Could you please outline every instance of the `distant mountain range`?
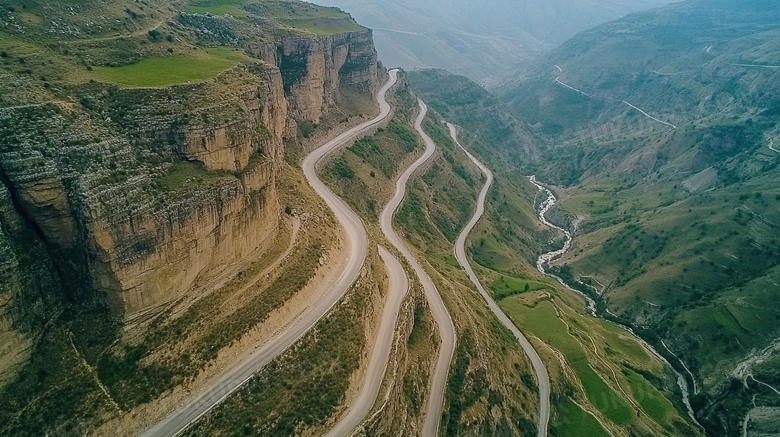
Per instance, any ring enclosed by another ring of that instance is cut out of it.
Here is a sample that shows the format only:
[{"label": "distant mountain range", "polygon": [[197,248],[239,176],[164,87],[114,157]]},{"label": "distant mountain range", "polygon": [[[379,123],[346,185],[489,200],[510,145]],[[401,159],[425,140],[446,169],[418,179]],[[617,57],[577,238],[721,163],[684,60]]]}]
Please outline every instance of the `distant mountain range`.
[{"label": "distant mountain range", "polygon": [[[635,326],[662,351],[673,350],[670,361],[694,379],[692,404],[698,419],[711,435],[763,435],[758,430],[775,429],[780,412],[775,386],[780,382],[779,308],[780,248],[778,241],[780,189],[780,4],[776,1],[694,0],[632,15],[578,34],[499,89],[502,99],[539,137],[539,159],[523,170],[558,186],[564,209],[580,219],[572,250],[559,261],[560,275],[586,292],[597,292],[609,311]],[[769,410],[772,421],[757,413]]]},{"label": "distant mountain range", "polygon": [[483,84],[493,84],[533,57],[555,47],[579,32],[630,13],[648,9],[665,4],[669,0],[554,0],[541,2],[526,0],[490,0],[482,2],[463,0],[438,0],[424,1],[402,0],[323,0],[318,3],[339,7],[352,14],[359,22],[375,30],[375,41],[382,61],[390,66],[440,68],[469,77]]}]

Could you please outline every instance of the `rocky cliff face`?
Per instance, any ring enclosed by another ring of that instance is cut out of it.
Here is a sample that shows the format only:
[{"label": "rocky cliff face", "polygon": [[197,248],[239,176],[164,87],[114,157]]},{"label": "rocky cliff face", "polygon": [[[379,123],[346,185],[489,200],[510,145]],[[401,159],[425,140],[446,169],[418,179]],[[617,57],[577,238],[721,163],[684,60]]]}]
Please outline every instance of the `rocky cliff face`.
[{"label": "rocky cliff face", "polygon": [[333,99],[340,85],[351,85],[373,93],[377,87],[377,57],[370,30],[359,32],[352,32],[336,35],[312,37],[292,36],[283,37],[273,43],[257,45],[249,49],[256,55],[281,70],[284,90],[290,105],[290,115],[297,120],[305,120],[317,123],[327,108],[333,105]]},{"label": "rocky cliff face", "polygon": [[60,295],[59,285],[55,279],[55,273],[49,257],[36,234],[15,211],[19,202],[5,186],[9,179],[0,171],[0,177],[5,182],[0,187],[0,387],[4,384],[15,369],[29,358],[33,344],[34,334],[49,322],[57,311],[56,302]]},{"label": "rocky cliff face", "polygon": [[[78,104],[62,103],[0,109],[0,202],[0,249],[2,253],[0,295],[1,373],[23,362],[39,327],[66,303],[107,305],[116,317],[125,321],[137,315],[153,316],[169,304],[188,295],[197,281],[209,281],[264,247],[278,226],[280,211],[276,185],[283,162],[283,141],[295,133],[295,121],[318,121],[333,103],[340,85],[356,86],[372,92],[376,85],[376,56],[369,31],[340,35],[316,37],[285,37],[252,50],[267,62],[234,67],[208,82],[155,89],[125,89],[103,84],[85,84],[70,90]],[[36,254],[41,255],[34,264],[27,261]],[[43,272],[38,278],[31,272],[37,268]]]},{"label": "rocky cliff face", "polygon": [[[200,97],[184,92],[186,100],[177,106],[198,108],[188,114],[186,125],[162,124],[162,131],[151,129],[152,137],[162,136],[170,139],[172,153],[186,161],[173,164],[160,179],[161,188],[168,196],[158,206],[136,209],[121,215],[105,215],[97,209],[90,224],[90,246],[95,255],[92,270],[96,289],[104,291],[114,312],[128,316],[168,303],[186,293],[198,278],[206,279],[248,256],[260,246],[277,227],[279,212],[276,184],[283,156],[282,142],[287,123],[287,107],[282,90],[280,72],[275,69],[267,69],[254,78],[252,72],[239,69],[224,74],[220,83],[209,85],[201,94],[206,97],[222,91],[223,86],[230,89],[215,106],[199,101]],[[140,105],[138,115],[146,114],[145,105]],[[173,115],[181,108],[170,108]]]}]

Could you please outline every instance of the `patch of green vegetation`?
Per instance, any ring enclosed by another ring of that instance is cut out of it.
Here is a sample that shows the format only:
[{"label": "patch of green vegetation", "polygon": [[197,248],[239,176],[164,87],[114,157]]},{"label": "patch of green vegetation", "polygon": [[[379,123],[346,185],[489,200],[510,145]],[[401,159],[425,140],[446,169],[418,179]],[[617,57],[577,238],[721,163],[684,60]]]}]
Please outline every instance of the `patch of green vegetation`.
[{"label": "patch of green vegetation", "polygon": [[254,14],[275,19],[282,25],[320,35],[331,35],[351,32],[364,31],[365,28],[356,23],[349,15],[337,8],[321,6],[306,2],[273,0],[249,4],[245,9]]},{"label": "patch of green vegetation", "polygon": [[291,27],[313,33],[320,36],[334,35],[352,32],[359,32],[366,29],[349,18],[317,18],[315,19],[280,19],[281,23]]},{"label": "patch of green vegetation", "polygon": [[373,167],[381,171],[386,178],[392,178],[396,171],[400,160],[404,155],[412,152],[418,146],[418,136],[395,115],[386,128],[379,129],[375,135],[357,140],[348,150],[357,155]]},{"label": "patch of green vegetation", "polygon": [[419,142],[417,134],[407,125],[401,122],[399,118],[394,117],[388,125],[386,129],[389,133],[393,135],[397,142],[407,153],[411,153],[417,146]]},{"label": "patch of green vegetation", "polygon": [[364,137],[356,140],[354,144],[347,149],[364,159],[372,155],[379,154],[381,151],[379,142],[373,135],[368,137]]},{"label": "patch of green vegetation", "polygon": [[175,56],[144,59],[136,63],[119,67],[93,67],[95,76],[101,80],[128,86],[141,87],[161,87],[193,81],[202,81],[214,78],[221,72],[249,59],[241,52],[228,48],[210,48],[205,50],[198,56]]},{"label": "patch of green vegetation", "polygon": [[546,343],[560,350],[570,360],[578,360],[586,358],[579,342],[570,335],[564,322],[560,320],[552,304],[547,301],[540,302],[533,308],[528,307],[519,300],[519,296],[515,296],[500,301],[500,307],[519,327],[538,336]]},{"label": "patch of green vegetation", "polygon": [[619,425],[624,425],[630,422],[634,415],[632,410],[621,397],[617,395],[591,367],[579,341],[569,333],[564,322],[560,320],[552,304],[546,301],[540,303],[534,308],[529,308],[514,297],[503,300],[499,305],[520,328],[540,337],[544,342],[558,349],[562,352],[582,383],[584,389],[589,401],[610,420]]},{"label": "patch of green vegetation", "polygon": [[460,268],[461,267],[459,263],[455,257],[451,255],[449,255],[444,258],[446,264],[456,268]]},{"label": "patch of green vegetation", "polygon": [[667,417],[675,413],[676,411],[673,405],[651,384],[642,376],[628,369],[623,369],[623,373],[629,379],[632,396],[640,405],[642,408],[653,420],[662,425],[667,423]]},{"label": "patch of green vegetation", "polygon": [[550,432],[553,437],[577,437],[581,436],[596,437],[606,437],[610,435],[608,434],[594,417],[583,410],[568,397],[564,397],[556,402],[553,409],[556,418],[550,423]]},{"label": "patch of green vegetation", "polygon": [[306,120],[302,120],[297,123],[298,127],[298,131],[303,138],[309,138],[314,132],[318,126],[314,122]]},{"label": "patch of green vegetation", "polygon": [[469,248],[471,254],[475,262],[489,269],[501,272],[508,272],[513,270],[514,260],[506,255],[506,248],[491,235],[487,235],[476,240]]},{"label": "patch of green vegetation", "polygon": [[355,177],[355,173],[353,169],[349,165],[344,158],[337,158],[334,162],[329,168],[333,173],[337,177],[343,179],[352,179]]},{"label": "patch of green vegetation", "polygon": [[404,374],[402,383],[403,391],[403,399],[406,405],[406,411],[411,415],[416,415],[424,407],[427,396],[427,384],[430,370],[427,358],[434,354],[436,345],[435,339],[435,325],[431,315],[427,310],[427,306],[422,302],[417,302],[414,308],[414,323],[406,344],[409,362],[412,363],[412,369]]},{"label": "patch of green vegetation", "polygon": [[631,336],[626,332],[624,328],[620,327],[613,323],[603,320],[597,320],[601,327],[610,334],[605,340],[606,353],[622,359],[628,358],[637,363],[645,362],[650,359],[645,349]]},{"label": "patch of green vegetation", "polygon": [[[349,18],[348,14],[335,7],[322,6],[311,3],[305,2],[281,0],[264,0],[258,5],[265,10],[265,15],[270,17],[282,19],[288,18],[309,19],[340,18]],[[226,0],[230,2],[236,0]]]},{"label": "patch of green vegetation", "polygon": [[536,281],[533,281],[508,275],[501,275],[498,280],[490,284],[489,288],[493,291],[494,297],[497,301],[515,295],[526,292],[539,290],[547,287],[546,285]]},{"label": "patch of green vegetation", "polygon": [[408,190],[405,198],[394,218],[394,226],[399,229],[403,229],[407,232],[413,233],[425,239],[430,239],[434,234],[434,230],[432,229],[423,209],[423,202],[417,190]]},{"label": "patch of green vegetation", "polygon": [[31,361],[24,367],[16,379],[0,390],[3,401],[0,407],[0,434],[12,436],[29,436],[77,434],[87,434],[114,412],[109,400],[100,389],[87,368],[82,365],[81,358],[72,346],[70,333],[58,327],[50,330],[43,336],[32,355]]},{"label": "patch of green vegetation", "polygon": [[415,306],[413,324],[412,330],[407,341],[410,348],[423,341],[429,336],[430,328],[428,321],[425,316],[425,308],[420,305]]},{"label": "patch of green vegetation", "polygon": [[268,292],[257,296],[235,312],[225,321],[219,324],[198,342],[198,348],[204,360],[215,359],[218,351],[213,345],[226,345],[231,341],[239,338],[255,325],[258,320],[263,320],[274,310],[280,307],[296,293],[304,287],[313,276],[318,267],[322,251],[322,247],[320,241],[314,241],[296,261],[288,269],[288,273],[282,275],[273,282],[268,288]]},{"label": "patch of green vegetation", "polygon": [[471,368],[471,357],[474,347],[472,333],[467,330],[460,337],[455,355],[454,364],[451,370],[447,385],[446,398],[447,405],[445,436],[452,436],[462,435],[462,430],[460,425],[463,412],[474,404],[488,392],[488,384],[486,371],[483,367]]},{"label": "patch of green vegetation", "polygon": [[191,3],[184,11],[191,14],[204,14],[208,13],[214,15],[223,15],[228,14],[237,17],[245,17],[249,15],[249,13],[240,7],[249,2],[251,0],[197,0],[189,2]]},{"label": "patch of green vegetation", "polygon": [[602,414],[614,423],[621,426],[628,424],[632,420],[635,415],[632,409],[593,369],[586,360],[573,360],[571,365],[583,385],[587,396],[592,405],[598,409]]},{"label": "patch of green vegetation", "polygon": [[156,181],[163,190],[176,192],[187,191],[192,189],[207,186],[217,185],[226,181],[234,180],[235,176],[226,171],[216,170],[207,170],[205,166],[201,162],[191,161],[177,161],[167,170],[165,174]]}]

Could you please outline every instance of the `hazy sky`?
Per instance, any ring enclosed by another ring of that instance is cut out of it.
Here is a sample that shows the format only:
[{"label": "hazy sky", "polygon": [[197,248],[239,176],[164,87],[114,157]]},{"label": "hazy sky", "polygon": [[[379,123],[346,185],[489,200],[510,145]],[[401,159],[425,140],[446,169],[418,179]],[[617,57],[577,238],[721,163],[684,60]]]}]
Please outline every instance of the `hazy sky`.
[{"label": "hazy sky", "polygon": [[488,0],[484,1],[462,0],[315,0],[315,3],[339,7],[350,13],[362,24],[375,29],[375,42],[382,61],[387,65],[407,68],[420,67],[444,68],[487,84],[508,73],[515,67],[545,51],[553,48],[578,32],[636,11],[644,10],[671,2],[667,0]]}]

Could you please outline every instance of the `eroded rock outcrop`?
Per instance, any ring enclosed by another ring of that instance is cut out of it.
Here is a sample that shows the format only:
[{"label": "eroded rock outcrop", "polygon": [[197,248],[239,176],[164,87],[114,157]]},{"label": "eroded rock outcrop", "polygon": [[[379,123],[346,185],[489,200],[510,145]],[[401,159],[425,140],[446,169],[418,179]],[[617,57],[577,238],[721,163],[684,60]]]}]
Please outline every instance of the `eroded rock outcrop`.
[{"label": "eroded rock outcrop", "polygon": [[53,279],[52,265],[37,235],[25,222],[24,218],[16,212],[18,200],[13,199],[12,194],[6,187],[8,180],[3,176],[3,182],[0,186],[0,387],[4,384],[29,357],[35,340],[39,335],[42,326],[53,318],[58,309],[55,304],[60,295],[59,287]]},{"label": "eroded rock outcrop", "polygon": [[285,94],[290,104],[290,114],[294,119],[318,122],[326,109],[331,105],[340,85],[350,85],[372,93],[377,88],[377,56],[370,30],[335,35],[311,37],[295,36],[283,37],[272,43],[251,47],[250,51],[281,70]]},{"label": "eroded rock outcrop", "polygon": [[85,84],[77,90],[82,108],[50,105],[3,112],[3,130],[14,138],[1,153],[0,164],[24,214],[38,230],[45,245],[59,253],[77,253],[65,261],[53,259],[62,271],[72,271],[79,288],[92,291],[94,300],[107,302],[114,315],[123,318],[161,308],[187,294],[197,280],[208,280],[263,247],[278,226],[280,210],[276,186],[283,159],[283,139],[291,134],[296,120],[318,121],[332,104],[342,83],[372,92],[376,84],[376,56],[369,31],[323,37],[282,37],[256,54],[264,54],[267,64],[239,65],[208,82],[157,89],[123,89],[101,84]]},{"label": "eroded rock outcrop", "polygon": [[[156,88],[130,88],[95,82],[64,86],[56,102],[0,107],[0,345],[0,388],[27,362],[46,329],[64,314],[108,308],[119,326],[156,317],[177,302],[197,300],[208,291],[208,284],[231,275],[241,264],[265,250],[278,229],[281,211],[277,188],[284,159],[284,141],[298,135],[297,122],[319,122],[338,101],[345,86],[370,94],[377,88],[377,60],[370,30],[318,36],[287,28],[270,33],[253,18],[245,22],[208,15],[179,14],[177,22],[207,44],[240,47],[256,59],[243,62],[207,81]],[[347,16],[341,20],[353,28],[358,27]]]}]

